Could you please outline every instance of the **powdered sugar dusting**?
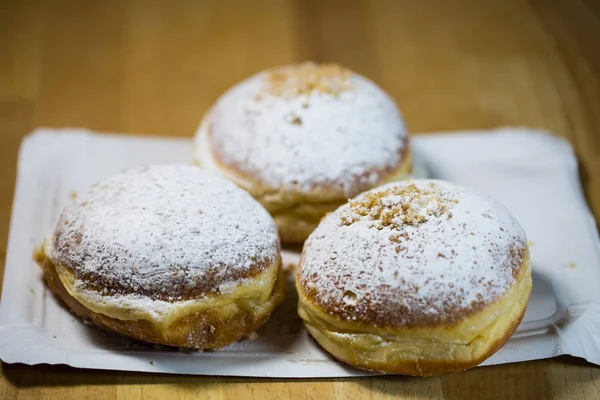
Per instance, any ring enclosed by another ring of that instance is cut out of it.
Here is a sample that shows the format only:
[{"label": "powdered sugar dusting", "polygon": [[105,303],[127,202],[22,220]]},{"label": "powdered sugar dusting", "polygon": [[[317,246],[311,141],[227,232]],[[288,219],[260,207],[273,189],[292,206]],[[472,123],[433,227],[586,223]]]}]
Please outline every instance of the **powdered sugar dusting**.
[{"label": "powdered sugar dusting", "polygon": [[251,196],[228,181],[196,167],[171,165],[136,169],[123,172],[93,186],[85,193],[80,193],[72,204],[63,211],[46,252],[52,263],[66,266],[74,272],[82,289],[97,291],[105,295],[133,295],[168,301],[179,301],[213,292],[261,272],[277,259],[280,245],[275,225],[271,217]]},{"label": "powdered sugar dusting", "polygon": [[433,180],[416,180],[389,184],[360,195],[325,218],[306,242],[298,274],[303,291],[326,310],[349,320],[356,320],[383,326],[407,326],[451,323],[465,315],[494,301],[513,285],[526,253],[527,243],[524,232],[507,210],[492,200],[455,184]]},{"label": "powdered sugar dusting", "polygon": [[[393,100],[372,82],[347,70],[302,64],[298,66],[289,66],[258,74],[233,87],[219,99],[197,132],[197,148],[200,149],[206,135],[210,136],[211,149],[221,162],[270,187],[308,191],[320,186],[335,187],[347,195],[355,195],[362,189],[376,185],[388,171],[400,164],[407,135],[403,120]],[[198,149],[196,156],[202,164],[204,154]],[[273,87],[273,75],[277,76],[277,86]],[[299,87],[292,91],[294,85]]]}]

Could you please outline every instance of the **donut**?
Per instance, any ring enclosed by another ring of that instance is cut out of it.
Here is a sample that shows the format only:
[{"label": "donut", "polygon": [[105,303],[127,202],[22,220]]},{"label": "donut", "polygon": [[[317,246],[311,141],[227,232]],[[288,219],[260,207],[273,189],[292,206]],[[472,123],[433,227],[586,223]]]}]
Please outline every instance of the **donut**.
[{"label": "donut", "polygon": [[229,181],[194,166],[166,165],[131,169],[99,182],[81,194],[63,210],[53,231],[33,255],[41,267],[48,286],[75,313],[101,327],[143,341],[166,345],[201,349],[220,348],[251,334],[265,322],[283,298],[283,282],[280,257],[280,242],[274,222],[266,210],[247,193]]},{"label": "donut", "polygon": [[410,174],[411,166],[407,132],[401,115],[392,98],[371,81],[338,65],[307,63],[272,68],[244,80],[222,95],[204,117],[195,135],[194,158],[196,163],[207,169],[220,173],[246,190],[270,212],[278,227],[282,242],[294,244],[303,242],[325,214],[334,210],[359,193],[387,182],[403,179]]},{"label": "donut", "polygon": [[488,197],[451,183],[437,180],[413,180],[384,185],[359,195],[327,216],[305,242],[296,275],[296,284],[299,297],[298,311],[308,331],[324,349],[336,358],[357,368],[387,373],[423,376],[460,371],[476,366],[497,351],[511,336],[523,317],[532,287],[531,266],[527,241],[522,228],[506,209]]}]

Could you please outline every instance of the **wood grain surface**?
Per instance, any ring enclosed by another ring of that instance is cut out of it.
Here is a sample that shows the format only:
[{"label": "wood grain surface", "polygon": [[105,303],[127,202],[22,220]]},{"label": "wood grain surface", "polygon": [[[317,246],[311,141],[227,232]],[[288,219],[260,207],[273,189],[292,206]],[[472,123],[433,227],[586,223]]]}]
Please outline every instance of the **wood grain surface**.
[{"label": "wood grain surface", "polygon": [[[593,0],[536,0],[324,1],[164,1],[152,0],[56,1],[0,1],[0,255],[4,263],[18,147],[23,136],[37,126],[84,127],[102,131],[190,137],[204,112],[220,93],[242,78],[269,66],[308,59],[340,62],[369,77],[388,90],[401,106],[411,132],[521,125],[544,128],[569,139],[580,157],[582,181],[594,213],[600,214],[600,3]],[[571,357],[482,368],[458,374],[425,379],[394,377],[295,381],[177,376],[80,370],[65,367],[1,365],[0,399],[261,399],[281,398],[334,399],[414,398],[419,399],[600,399],[600,369]]]}]

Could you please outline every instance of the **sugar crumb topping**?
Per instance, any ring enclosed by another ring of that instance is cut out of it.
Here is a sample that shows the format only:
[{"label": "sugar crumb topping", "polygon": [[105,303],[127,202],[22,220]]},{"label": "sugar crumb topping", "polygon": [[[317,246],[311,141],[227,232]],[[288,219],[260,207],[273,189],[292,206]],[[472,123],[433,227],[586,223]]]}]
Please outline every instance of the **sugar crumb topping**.
[{"label": "sugar crumb topping", "polygon": [[342,224],[349,225],[361,220],[367,220],[371,222],[370,226],[380,229],[387,227],[398,230],[405,225],[415,225],[426,222],[432,218],[438,218],[443,215],[452,216],[450,208],[458,202],[457,196],[453,193],[442,191],[434,183],[420,189],[414,183],[407,185],[395,185],[380,191],[367,192],[364,196],[350,202],[348,210],[340,217]]},{"label": "sugar crumb topping", "polygon": [[287,97],[293,97],[312,94],[312,92],[316,92],[338,96],[342,92],[355,89],[350,79],[351,75],[351,71],[337,64],[317,64],[313,62],[305,62],[300,64],[274,68],[267,72],[267,79],[268,85],[257,95],[259,100],[263,98],[265,94]]}]

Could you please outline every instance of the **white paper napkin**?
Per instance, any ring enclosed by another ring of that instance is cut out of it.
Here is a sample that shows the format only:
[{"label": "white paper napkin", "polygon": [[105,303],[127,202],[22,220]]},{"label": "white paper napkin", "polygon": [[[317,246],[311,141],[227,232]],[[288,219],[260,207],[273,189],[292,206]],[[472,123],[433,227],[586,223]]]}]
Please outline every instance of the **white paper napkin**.
[{"label": "white paper napkin", "polygon": [[[0,358],[7,362],[66,364],[77,367],[174,373],[298,378],[358,376],[367,374],[336,362],[310,339],[295,316],[293,285],[288,285],[288,300],[260,332],[257,340],[239,342],[221,351],[202,353],[185,353],[139,345],[127,339],[85,325],[69,313],[44,286],[38,269],[31,259],[32,250],[50,230],[61,209],[69,199],[70,194],[120,170],[142,165],[191,161],[191,141],[184,139],[150,138],[135,136],[112,136],[71,129],[39,129],[25,139],[21,148],[0,312]],[[600,365],[600,244],[594,220],[584,199],[578,177],[576,159],[568,142],[543,132],[520,128],[507,128],[488,132],[460,132],[415,136],[413,146],[416,163],[433,177],[451,180],[489,194],[505,205],[522,224],[531,243],[534,278],[533,291],[524,320],[508,343],[483,364],[495,364],[545,358],[567,353]],[[284,257],[287,262],[294,262],[295,253],[285,252]]]}]

